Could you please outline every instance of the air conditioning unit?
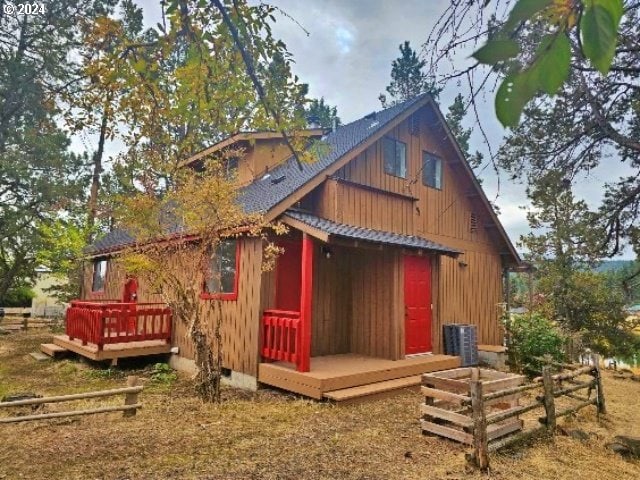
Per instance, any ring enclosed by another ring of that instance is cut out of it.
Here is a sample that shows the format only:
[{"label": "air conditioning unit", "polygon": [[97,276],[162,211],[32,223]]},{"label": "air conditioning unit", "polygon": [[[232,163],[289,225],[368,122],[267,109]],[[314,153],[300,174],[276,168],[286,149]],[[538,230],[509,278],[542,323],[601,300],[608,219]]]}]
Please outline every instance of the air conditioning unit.
[{"label": "air conditioning unit", "polygon": [[444,327],[444,344],[445,354],[457,356],[461,357],[462,362],[462,366],[478,365],[477,328],[475,325],[465,324],[446,324]]}]

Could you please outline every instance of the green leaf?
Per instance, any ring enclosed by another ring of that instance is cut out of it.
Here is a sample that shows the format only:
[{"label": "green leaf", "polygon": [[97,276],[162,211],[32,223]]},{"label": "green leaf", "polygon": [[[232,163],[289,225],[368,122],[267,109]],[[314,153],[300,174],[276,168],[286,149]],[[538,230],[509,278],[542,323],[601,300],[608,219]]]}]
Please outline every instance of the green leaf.
[{"label": "green leaf", "polygon": [[134,70],[138,73],[144,73],[146,70],[147,65],[144,59],[140,59],[132,63],[132,66]]},{"label": "green leaf", "polygon": [[571,49],[570,43],[566,35],[561,32],[556,35],[549,35],[543,39],[538,51],[538,57],[532,69],[532,74],[537,77],[534,86],[538,86],[547,93],[551,95],[555,94],[562,85],[567,80],[570,71]]},{"label": "green leaf", "polygon": [[519,22],[528,20],[536,14],[550,5],[553,0],[519,0],[512,9],[504,26],[505,30],[510,30],[516,26]]},{"label": "green leaf", "polygon": [[520,51],[520,48],[517,42],[513,40],[502,40],[490,40],[483,46],[475,52],[472,56],[481,63],[486,64],[492,64],[512,58],[518,55]]},{"label": "green leaf", "polygon": [[586,57],[590,60],[594,67],[604,75],[608,73],[614,56],[617,38],[617,24],[608,9],[598,4],[594,4],[585,10],[581,19],[580,26],[582,39],[583,51]]},{"label": "green leaf", "polygon": [[500,86],[497,92],[495,102],[495,106],[497,117],[504,127],[512,127],[517,126],[521,114],[524,107],[535,94],[536,90],[530,71],[525,71],[507,76]]},{"label": "green leaf", "polygon": [[172,13],[177,10],[179,2],[176,0],[172,0],[168,5],[166,12],[167,15]]},{"label": "green leaf", "polygon": [[624,12],[623,0],[593,0],[593,5],[598,5],[608,10],[617,27]]}]

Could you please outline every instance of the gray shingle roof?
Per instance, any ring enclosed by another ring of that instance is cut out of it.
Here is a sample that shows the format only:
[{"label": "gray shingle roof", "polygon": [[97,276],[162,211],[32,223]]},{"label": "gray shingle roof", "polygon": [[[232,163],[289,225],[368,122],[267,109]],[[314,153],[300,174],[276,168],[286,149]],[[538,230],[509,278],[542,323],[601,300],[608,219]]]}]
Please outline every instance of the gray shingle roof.
[{"label": "gray shingle roof", "polygon": [[290,217],[316,229],[337,237],[359,240],[403,247],[435,251],[447,254],[460,254],[460,251],[417,236],[399,234],[385,231],[377,230],[337,223],[308,213],[295,210],[286,210],[285,215]]},{"label": "gray shingle roof", "polygon": [[106,234],[97,240],[91,245],[86,248],[85,252],[90,254],[109,251],[119,247],[122,247],[134,243],[134,238],[125,231],[120,229],[117,229]]},{"label": "gray shingle roof", "polygon": [[[395,106],[378,112],[373,116],[368,115],[360,119],[340,127],[322,138],[322,142],[326,145],[326,152],[313,163],[304,163],[301,170],[293,156],[270,171],[268,176],[254,181],[250,184],[241,188],[238,194],[238,199],[246,213],[265,213],[307,183],[323,170],[358,146],[365,142],[370,137],[383,129],[398,116],[424,99],[427,94],[423,94]],[[92,254],[116,249],[135,242],[133,238],[126,232],[122,230],[116,230],[106,234],[85,250]]]},{"label": "gray shingle roof", "polygon": [[[293,156],[269,172],[268,178],[259,179],[241,189],[239,193],[239,200],[247,213],[253,213],[266,212],[307,183],[323,170],[355,148],[366,141],[370,137],[386,127],[388,123],[423,99],[428,94],[423,94],[390,108],[377,112],[374,118],[367,116],[343,126],[323,137],[322,141],[328,148],[328,152],[318,158],[315,162],[302,164],[304,168],[300,169]],[[274,183],[272,179],[281,179],[278,183]]]}]

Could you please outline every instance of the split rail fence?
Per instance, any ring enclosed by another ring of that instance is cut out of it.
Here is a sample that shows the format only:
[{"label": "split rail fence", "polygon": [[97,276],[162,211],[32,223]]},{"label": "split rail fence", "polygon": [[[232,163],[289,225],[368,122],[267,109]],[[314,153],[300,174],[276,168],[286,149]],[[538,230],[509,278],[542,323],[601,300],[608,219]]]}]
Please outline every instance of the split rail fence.
[{"label": "split rail fence", "polygon": [[[436,372],[441,376],[448,373],[455,378],[434,378],[434,374],[424,374],[422,392],[427,399],[421,407],[423,432],[439,435],[472,446],[474,451],[467,457],[482,470],[489,468],[489,453],[542,434],[553,435],[558,418],[572,414],[585,407],[596,405],[598,414],[606,412],[598,355],[594,355],[590,366],[550,363],[543,368],[543,375],[525,384],[520,376],[506,376],[501,379],[490,376],[500,373],[476,368]],[[537,419],[541,425],[526,429],[520,415],[537,409],[545,413]],[[520,406],[523,393],[538,390],[538,394],[526,403]],[[463,370],[469,370],[466,378],[460,376]],[[553,369],[561,371],[554,374]],[[565,400],[557,402],[560,397]]]},{"label": "split rail fence", "polygon": [[89,409],[75,410],[8,417],[0,417],[0,424],[15,423],[19,422],[41,420],[111,412],[122,411],[125,417],[134,416],[139,408],[142,408],[142,404],[138,400],[138,394],[143,391],[143,386],[138,384],[138,378],[131,376],[127,378],[127,386],[123,388],[89,392],[67,395],[26,399],[6,402],[0,402],[0,409],[12,407],[21,407],[82,400],[93,398],[99,398],[115,396],[124,394],[125,400],[123,405],[111,405],[98,407]]},{"label": "split rail fence", "polygon": [[0,328],[9,331],[25,331],[29,329],[40,328],[50,328],[55,326],[58,324],[55,320],[44,318],[23,317],[9,316],[5,316],[4,318],[0,318]]}]

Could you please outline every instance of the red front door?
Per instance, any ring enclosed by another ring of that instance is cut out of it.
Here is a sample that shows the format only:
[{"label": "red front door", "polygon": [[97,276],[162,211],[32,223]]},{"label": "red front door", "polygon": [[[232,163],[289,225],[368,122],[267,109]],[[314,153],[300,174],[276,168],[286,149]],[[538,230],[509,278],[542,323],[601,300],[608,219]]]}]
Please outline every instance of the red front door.
[{"label": "red front door", "polygon": [[404,285],[405,307],[405,355],[425,353],[432,351],[431,332],[431,262],[429,257],[404,256]]},{"label": "red front door", "polygon": [[277,258],[276,277],[276,309],[290,311],[300,311],[301,286],[301,266],[302,244],[300,240],[283,240],[278,243],[278,247],[284,248],[284,253]]}]

